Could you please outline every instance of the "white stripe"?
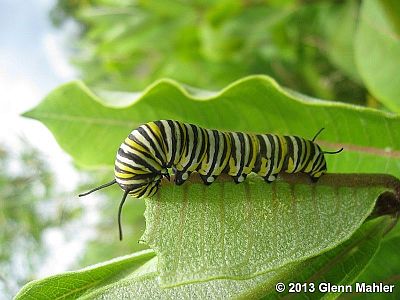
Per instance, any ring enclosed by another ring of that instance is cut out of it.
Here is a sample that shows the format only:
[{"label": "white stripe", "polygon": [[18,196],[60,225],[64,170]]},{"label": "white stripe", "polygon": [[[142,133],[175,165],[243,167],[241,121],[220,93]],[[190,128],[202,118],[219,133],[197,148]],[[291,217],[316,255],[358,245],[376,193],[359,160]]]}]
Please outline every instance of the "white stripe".
[{"label": "white stripe", "polygon": [[[245,143],[244,144],[244,163],[243,170],[244,170],[248,167],[250,160],[250,144],[249,139],[251,138],[247,135],[249,134],[243,134]],[[242,172],[245,173],[247,172]]]},{"label": "white stripe", "polygon": [[291,139],[293,146],[293,152],[294,150],[293,157],[293,164],[294,166],[292,171],[293,173],[296,169],[296,165],[298,161],[299,157],[298,159],[298,152],[299,148],[298,147],[297,142],[294,137],[290,136],[288,137]]},{"label": "white stripe", "polygon": [[[187,169],[190,171],[194,171],[198,166],[201,161],[200,153],[201,149],[202,146],[205,141],[203,141],[203,132],[201,128],[200,127],[196,127],[197,135],[197,145],[195,151],[196,151],[190,168]],[[194,140],[193,143],[194,145]],[[206,148],[205,149],[206,151]]]},{"label": "white stripe", "polygon": [[224,145],[223,134],[219,131],[218,130],[218,135],[220,139],[219,140],[219,152],[217,155],[217,160],[214,169],[214,173],[213,171],[212,175],[220,175],[220,172],[216,172],[218,168],[222,165],[222,156],[224,149]]},{"label": "white stripe", "polygon": [[[162,148],[161,144],[160,146],[155,135],[145,126],[142,127],[153,141],[156,147],[158,152],[161,156],[164,161],[165,161],[165,157],[164,153],[162,149]],[[154,151],[154,154],[155,158],[159,161],[156,157]],[[160,162],[160,165],[164,164],[162,163],[164,162]]]},{"label": "white stripe", "polygon": [[[152,160],[144,156],[143,153],[124,144],[122,144],[120,148],[121,149],[126,153],[130,153],[134,154],[138,156],[142,159],[148,164],[155,168],[157,170],[161,170],[161,165],[156,162],[158,161]],[[140,166],[145,167],[132,160],[130,160],[133,164],[130,165],[135,166]]]},{"label": "white stripe", "polygon": [[[152,155],[153,158],[161,165],[162,165],[162,161],[159,160],[156,156],[155,151],[148,140],[137,130],[134,130],[132,133],[133,136],[139,141],[149,150]],[[144,126],[142,126],[140,127],[146,131]]]},{"label": "white stripe", "polygon": [[[275,143],[274,151],[273,156],[274,154],[274,163],[272,173],[273,174],[280,172],[281,170],[278,169],[279,163],[278,165],[278,160],[279,156],[278,156],[281,146],[279,146],[279,150],[277,146],[277,145],[281,145],[279,143],[278,137],[276,135],[272,135]],[[284,157],[281,158],[284,159]]]},{"label": "white stripe", "polygon": [[180,157],[182,153],[182,149],[181,148],[182,146],[181,141],[182,143],[182,138],[180,134],[180,127],[177,121],[173,121],[175,129],[176,139],[176,151],[174,160],[173,165],[175,165],[175,167],[180,160]]},{"label": "white stripe", "polygon": [[209,153],[208,162],[207,160],[208,168],[204,171],[206,171],[206,174],[208,174],[210,170],[212,165],[212,161],[215,151],[215,139],[212,130],[207,129],[207,132],[209,136],[209,141],[208,146],[209,144],[209,150],[208,148]]},{"label": "white stripe", "polygon": [[167,144],[166,161],[168,164],[171,160],[172,154],[172,135],[171,128],[168,123],[168,122],[163,120],[161,122],[164,127],[165,132],[166,136],[166,141],[163,142]]},{"label": "white stripe", "polygon": [[[185,128],[186,127],[188,135],[188,139],[186,143],[185,149],[184,149],[182,158],[181,158],[180,162],[184,169],[185,168],[186,168],[190,161],[190,157],[193,150],[194,142],[194,134],[192,129],[191,126],[185,123],[184,124]],[[186,155],[185,157],[186,148],[189,148],[187,157]]]}]

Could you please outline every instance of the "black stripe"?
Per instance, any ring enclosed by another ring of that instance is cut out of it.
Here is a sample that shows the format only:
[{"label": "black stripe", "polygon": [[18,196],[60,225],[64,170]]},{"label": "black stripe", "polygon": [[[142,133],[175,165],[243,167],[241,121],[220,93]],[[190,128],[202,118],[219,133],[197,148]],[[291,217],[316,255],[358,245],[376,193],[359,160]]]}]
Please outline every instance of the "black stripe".
[{"label": "black stripe", "polygon": [[236,169],[237,162],[236,155],[236,145],[234,135],[234,133],[230,132],[229,133],[230,137],[231,135],[231,157],[233,158],[235,169]]},{"label": "black stripe", "polygon": [[[268,138],[271,148],[271,156],[270,161],[271,159],[270,167],[267,171],[267,173],[265,177],[268,179],[270,175],[271,175],[274,168],[275,160],[275,151],[277,151],[279,152],[280,148],[279,143],[279,139],[277,136],[277,143],[275,143],[274,136],[270,134],[268,134],[264,135]],[[278,164],[276,165],[279,165],[279,153],[278,154]]]},{"label": "black stripe", "polygon": [[[202,138],[202,142],[201,149],[199,155],[201,158],[206,151],[207,151],[208,143],[209,143],[207,131],[205,129],[201,128],[200,128],[203,139]],[[201,164],[198,165],[201,166]]]},{"label": "black stripe", "polygon": [[297,172],[299,170],[297,170],[302,161],[303,150],[303,146],[299,137],[295,136],[291,136],[295,139],[297,146],[298,150],[297,151],[297,162],[295,163],[295,167],[293,173]]},{"label": "black stripe", "polygon": [[221,156],[220,166],[222,171],[221,171],[222,173],[224,169],[228,162],[229,157],[227,157],[228,153],[228,144],[229,142],[227,133],[221,132],[223,140],[223,152]]},{"label": "black stripe", "polygon": [[[126,144],[124,145],[126,145],[132,149],[137,151],[141,153],[140,154],[152,161],[156,164],[158,165],[160,164],[156,161],[151,153],[140,151],[142,150],[135,149],[130,146]],[[126,153],[128,156],[131,155],[136,155],[138,154]],[[145,147],[146,149],[148,148],[146,147]]]},{"label": "black stripe", "polygon": [[317,158],[313,163],[312,168],[310,172],[311,173],[317,170],[316,167],[321,163],[321,159],[322,155],[318,155]]},{"label": "black stripe", "polygon": [[151,179],[158,175],[152,173],[140,174],[130,173],[135,175],[131,178],[125,178],[117,176],[114,176],[122,180],[148,180],[145,182],[149,182],[153,181]]},{"label": "black stripe", "polygon": [[256,173],[257,173],[260,171],[261,167],[261,158],[264,157],[266,158],[266,145],[262,135],[256,135],[256,139],[257,137],[259,147],[258,152],[256,155],[256,159],[255,164],[252,171]]},{"label": "black stripe", "polygon": [[324,156],[321,152],[320,157],[320,161],[318,165],[317,165],[315,170],[318,171],[320,171],[322,168],[325,161]]},{"label": "black stripe", "polygon": [[169,138],[168,136],[166,140],[167,142],[170,137],[172,140],[172,148],[170,152],[171,154],[171,158],[169,162],[167,162],[167,166],[168,168],[172,167],[173,163],[174,163],[177,152],[177,144],[176,137],[175,122],[170,120],[167,120],[167,122],[170,128],[171,134],[171,135]]},{"label": "black stripe", "polygon": [[[117,158],[116,160],[120,163],[127,167],[131,168],[135,170],[139,170],[137,171],[143,170],[142,168],[133,166],[120,160]],[[131,173],[131,171],[124,171],[127,173]],[[127,157],[127,158],[129,157],[125,156],[123,157]],[[114,167],[117,168],[117,166]]]},{"label": "black stripe", "polygon": [[188,125],[192,128],[193,134],[193,140],[188,142],[194,143],[193,144],[192,152],[189,159],[188,167],[185,169],[187,169],[192,165],[195,158],[197,148],[198,138],[198,129],[200,128],[192,124],[190,124]]},{"label": "black stripe", "polygon": [[287,147],[287,153],[284,162],[283,166],[282,171],[287,171],[288,169],[289,164],[289,160],[291,157],[293,161],[294,160],[294,156],[293,151],[294,153],[294,148],[291,140],[289,136],[283,136],[284,140],[286,141]]},{"label": "black stripe", "polygon": [[207,174],[207,176],[209,176],[214,172],[215,166],[217,162],[218,158],[219,146],[219,139],[220,141],[219,135],[217,130],[212,130],[212,131],[214,138],[215,145],[214,150],[214,154],[211,161],[211,166],[209,171]]},{"label": "black stripe", "polygon": [[[163,160],[162,156],[157,149],[156,145],[154,141],[148,134],[143,127],[144,126],[142,126],[137,129],[140,134],[148,141],[158,160],[163,164]],[[151,149],[148,150],[151,151]],[[154,161],[154,158],[153,159]]]},{"label": "black stripe", "polygon": [[146,193],[149,187],[148,186],[145,188],[140,192],[139,193],[137,196],[137,198],[143,197]]},{"label": "black stripe", "polygon": [[179,151],[180,152],[176,151],[176,155],[178,158],[178,162],[180,162],[180,160],[184,152],[186,147],[186,142],[187,144],[185,129],[183,128],[184,126],[183,124],[179,122],[175,122],[179,130],[180,134],[180,139],[181,143]]},{"label": "black stripe", "polygon": [[129,190],[132,191],[128,194],[132,194],[130,193],[132,192],[136,189],[138,189],[146,185],[148,183],[139,183],[137,184],[121,184],[121,186],[123,189],[124,190]]},{"label": "black stripe", "polygon": [[245,134],[246,138],[247,137],[249,144],[249,154],[247,158],[248,158],[245,164],[246,167],[251,165],[250,164],[250,163],[252,159],[253,151],[254,151],[251,137],[249,134]]},{"label": "black stripe", "polygon": [[239,171],[238,169],[237,175],[241,175],[243,172],[244,165],[245,161],[244,156],[245,151],[244,134],[240,132],[236,132],[238,136],[240,143],[240,151],[239,153],[241,157],[241,162],[239,166]]},{"label": "black stripe", "polygon": [[187,157],[189,155],[190,143],[189,131],[187,127],[187,126],[191,126],[189,124],[185,123],[183,123],[183,125],[185,133],[185,146],[184,155],[182,156]]},{"label": "black stripe", "polygon": [[[162,152],[163,151],[165,150],[165,146],[163,140],[158,136],[156,132],[154,132],[152,128],[147,124],[144,125],[148,128],[148,130],[153,134],[155,141],[155,143],[156,141],[158,145]],[[161,160],[163,164],[165,163],[162,158]],[[160,129],[158,125],[157,127]],[[153,123],[155,123],[154,121]],[[156,123],[155,125],[157,125]]]},{"label": "black stripe", "polygon": [[306,140],[306,144],[307,143],[310,150],[308,157],[306,157],[306,161],[305,165],[302,169],[301,171],[305,170],[313,159],[314,157],[316,148],[314,143],[312,141]]},{"label": "black stripe", "polygon": [[[134,161],[139,164],[145,167],[158,174],[160,173],[160,171],[155,169],[154,167],[150,165],[138,155],[132,153],[128,153],[124,152],[120,147],[118,150],[118,154],[123,157]],[[146,153],[142,153],[142,152],[140,153],[149,158],[152,158],[147,155],[144,155]]]},{"label": "black stripe", "polygon": [[[298,137],[298,138],[302,144],[302,148],[301,159],[300,164],[303,165],[305,164],[303,163],[305,163],[307,159],[308,145],[306,140],[300,137]],[[301,168],[297,171],[301,171],[302,168]]]},{"label": "black stripe", "polygon": [[151,187],[148,193],[148,195],[151,195],[154,189],[158,189],[159,185],[160,184],[156,184],[152,187]]}]

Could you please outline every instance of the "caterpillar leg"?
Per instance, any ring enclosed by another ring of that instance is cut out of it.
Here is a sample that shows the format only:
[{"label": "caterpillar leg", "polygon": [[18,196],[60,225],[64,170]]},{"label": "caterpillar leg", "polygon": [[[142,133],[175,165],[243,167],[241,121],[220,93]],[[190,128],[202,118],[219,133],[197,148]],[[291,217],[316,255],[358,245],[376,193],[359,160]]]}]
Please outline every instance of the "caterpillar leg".
[{"label": "caterpillar leg", "polygon": [[169,174],[167,169],[164,169],[162,173],[161,172],[161,176],[165,178],[169,181],[171,180],[170,175],[171,174]]},{"label": "caterpillar leg", "polygon": [[271,183],[276,180],[277,176],[277,174],[271,174],[271,175],[263,177],[264,179],[267,183]]},{"label": "caterpillar leg", "polygon": [[244,182],[247,176],[247,174],[238,174],[234,176],[232,176],[232,177],[234,181],[236,184]]},{"label": "caterpillar leg", "polygon": [[200,176],[202,180],[205,185],[210,185],[214,182],[217,177],[218,176],[212,175],[211,176],[205,175],[201,175],[200,173]]},{"label": "caterpillar leg", "polygon": [[309,174],[311,181],[314,183],[319,182],[317,181],[321,178],[320,177],[325,173],[320,172],[313,174]]},{"label": "caterpillar leg", "polygon": [[176,169],[175,174],[175,184],[178,185],[182,185],[189,177],[191,172],[185,171],[177,171]]}]

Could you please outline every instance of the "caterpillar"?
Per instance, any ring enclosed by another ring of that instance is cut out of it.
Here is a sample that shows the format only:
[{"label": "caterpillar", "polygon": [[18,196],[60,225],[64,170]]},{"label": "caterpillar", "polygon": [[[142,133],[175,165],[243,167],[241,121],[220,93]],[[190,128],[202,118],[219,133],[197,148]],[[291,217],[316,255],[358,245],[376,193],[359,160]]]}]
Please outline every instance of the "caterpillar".
[{"label": "caterpillar", "polygon": [[128,194],[136,198],[151,197],[158,191],[163,176],[170,181],[169,168],[175,175],[175,184],[180,185],[186,181],[192,172],[198,172],[203,182],[207,185],[212,184],[219,175],[223,173],[230,175],[237,184],[243,182],[249,174],[253,172],[264,178],[266,182],[273,182],[280,172],[293,173],[303,172],[309,175],[315,183],[327,170],[324,154],[335,154],[341,152],[343,148],[335,152],[322,151],[320,146],[314,141],[324,128],[317,132],[312,140],[307,140],[297,136],[293,136],[270,134],[256,134],[237,132],[227,132],[202,128],[192,124],[169,120],[160,120],[144,124],[133,130],[120,146],[116,155],[114,171],[115,179],[110,182],[79,195],[80,197],[117,183],[124,192],[118,211],[119,237],[122,241],[121,211]]}]

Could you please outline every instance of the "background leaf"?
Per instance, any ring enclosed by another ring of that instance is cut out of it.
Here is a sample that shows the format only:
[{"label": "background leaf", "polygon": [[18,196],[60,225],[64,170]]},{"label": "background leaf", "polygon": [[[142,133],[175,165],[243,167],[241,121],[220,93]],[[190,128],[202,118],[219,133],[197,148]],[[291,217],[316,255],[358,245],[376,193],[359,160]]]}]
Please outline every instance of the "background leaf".
[{"label": "background leaf", "polygon": [[[398,258],[398,250],[400,246],[400,227],[398,223],[396,228],[387,235],[380,244],[379,250],[377,252],[370,263],[361,275],[357,278],[357,282],[365,282],[370,284],[374,282],[382,282],[387,284],[396,285],[392,294],[375,294],[374,299],[400,299],[400,288],[399,290],[400,278],[399,274],[400,266],[400,262]],[[366,296],[364,294],[359,297]]]},{"label": "background leaf", "polygon": [[[319,291],[319,286],[322,282],[321,288],[326,288],[326,283],[333,285],[351,285],[354,281],[359,282],[363,282],[363,280],[357,277],[364,269],[373,258],[387,229],[393,224],[394,219],[388,216],[386,216],[364,223],[352,237],[352,238],[335,248],[319,256],[300,263],[296,269],[297,272],[293,272],[282,281],[289,287],[289,283],[313,283],[315,288],[314,292],[310,293],[307,288],[307,292],[292,293],[288,293],[288,287],[282,294],[272,290],[266,293],[263,299],[286,299],[290,298],[301,299],[335,299],[342,294],[339,292],[332,292],[324,293]],[[343,298],[356,296],[358,294],[352,293],[342,293]],[[376,282],[376,276],[372,280]],[[356,291],[354,287],[352,291]]]},{"label": "background leaf", "polygon": [[[265,76],[251,76],[238,81],[218,93],[214,93],[186,87],[169,80],[161,80],[152,85],[141,94],[124,94],[126,99],[131,99],[131,105],[124,107],[110,107],[107,100],[103,101],[81,82],[73,82],[60,87],[47,96],[41,104],[24,115],[40,120],[50,129],[59,143],[79,164],[88,166],[113,165],[115,154],[120,144],[129,132],[141,124],[151,120],[166,119],[174,119],[193,123],[205,127],[226,130],[233,130],[258,133],[269,133],[291,134],[311,138],[322,126],[327,129],[318,137],[318,143],[327,149],[337,149],[343,146],[346,150],[338,155],[327,155],[328,167],[329,172],[361,172],[380,173],[384,172],[400,177],[400,129],[400,118],[380,111],[361,107],[331,102],[321,101],[283,90],[274,80]],[[100,96],[112,96],[112,92],[104,93]]]},{"label": "background leaf", "polygon": [[130,273],[139,268],[155,255],[152,250],[145,250],[125,257],[121,257],[101,264],[91,266],[85,269],[77,271],[65,273],[53,276],[37,281],[33,281],[28,284],[16,295],[15,299],[74,299],[78,298],[88,291],[97,288],[108,285],[115,281],[119,280],[123,275]]},{"label": "background leaf", "polygon": [[400,112],[400,78],[397,74],[400,67],[400,35],[391,21],[391,13],[381,4],[384,2],[391,2],[400,12],[400,2],[395,3],[390,1],[363,1],[360,18],[360,22],[356,36],[355,45],[355,56],[359,72],[370,92],[385,105],[390,109],[396,112]]}]

